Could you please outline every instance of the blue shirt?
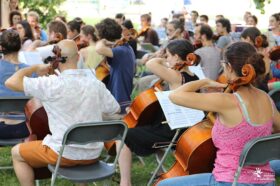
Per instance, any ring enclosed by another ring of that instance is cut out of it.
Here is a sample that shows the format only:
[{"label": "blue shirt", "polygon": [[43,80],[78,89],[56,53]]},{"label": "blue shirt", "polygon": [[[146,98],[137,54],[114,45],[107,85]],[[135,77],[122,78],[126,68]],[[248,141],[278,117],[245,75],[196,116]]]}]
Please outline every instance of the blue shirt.
[{"label": "blue shirt", "polygon": [[48,37],[46,32],[43,30],[41,30],[40,36],[42,41],[48,41]]},{"label": "blue shirt", "polygon": [[280,78],[280,69],[277,68],[275,63],[271,63],[271,68],[272,76],[276,78]]},{"label": "blue shirt", "polygon": [[5,86],[5,81],[15,73],[17,68],[17,70],[23,68],[28,67],[28,65],[22,63],[20,64],[13,64],[5,60],[0,60],[0,96],[24,96],[24,93],[20,92],[16,92],[9,89]]},{"label": "blue shirt", "polygon": [[132,91],[133,85],[133,81],[135,65],[136,63],[134,54],[132,49],[129,44],[124,44],[124,45],[116,47],[112,49],[113,54],[113,58],[108,58],[108,62],[111,68],[110,69],[110,79],[108,84],[107,87],[118,102],[120,104],[121,108],[121,113],[125,113],[125,108],[130,105],[131,101],[131,100],[130,96]]}]

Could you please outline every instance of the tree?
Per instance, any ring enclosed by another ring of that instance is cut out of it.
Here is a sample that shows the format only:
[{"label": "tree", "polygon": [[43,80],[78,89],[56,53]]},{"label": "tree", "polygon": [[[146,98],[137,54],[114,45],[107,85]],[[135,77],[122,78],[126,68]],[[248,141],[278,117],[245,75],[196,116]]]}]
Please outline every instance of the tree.
[{"label": "tree", "polygon": [[254,0],[255,6],[256,4],[256,9],[258,9],[262,12],[260,13],[263,14],[265,13],[264,6],[265,8],[265,3],[269,4],[271,1],[272,0]]},{"label": "tree", "polygon": [[66,15],[66,12],[59,11],[58,7],[66,0],[20,0],[20,4],[23,9],[27,10],[27,12],[32,10],[37,12],[39,14],[40,18],[40,23],[44,29],[45,28],[46,28],[47,23],[49,23],[55,16],[60,15]]}]

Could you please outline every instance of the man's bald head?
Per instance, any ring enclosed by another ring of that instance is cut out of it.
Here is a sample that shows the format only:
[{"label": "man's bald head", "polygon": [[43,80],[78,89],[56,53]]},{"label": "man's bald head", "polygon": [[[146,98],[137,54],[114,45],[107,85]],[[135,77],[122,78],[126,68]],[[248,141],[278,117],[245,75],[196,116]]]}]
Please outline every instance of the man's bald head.
[{"label": "man's bald head", "polygon": [[72,40],[61,40],[57,45],[61,50],[61,56],[63,57],[67,57],[66,62],[67,63],[59,63],[58,69],[62,72],[63,70],[70,69],[75,69],[77,68],[78,58],[79,60],[78,49],[76,43]]},{"label": "man's bald head", "polygon": [[61,41],[57,44],[58,46],[61,50],[61,56],[63,57],[67,57],[68,60],[69,58],[69,60],[73,58],[78,56],[78,49],[76,43],[72,40],[63,40]]}]

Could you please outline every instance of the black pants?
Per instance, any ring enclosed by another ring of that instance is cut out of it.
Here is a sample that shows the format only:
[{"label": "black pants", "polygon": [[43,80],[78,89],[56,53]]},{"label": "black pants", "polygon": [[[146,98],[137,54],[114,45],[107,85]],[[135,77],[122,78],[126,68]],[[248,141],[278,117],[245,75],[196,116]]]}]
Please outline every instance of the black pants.
[{"label": "black pants", "polygon": [[[132,128],[128,129],[128,132],[125,140],[125,144],[130,148],[130,150],[140,156],[146,156],[152,154],[158,149],[152,148],[155,143],[162,142],[171,142],[171,141],[174,136],[176,132],[176,130],[171,130],[168,124],[164,124],[160,123],[164,120],[164,117],[163,112],[162,114],[155,118],[155,119],[151,124],[134,128]],[[184,130],[181,130],[182,134]]]},{"label": "black pants", "polygon": [[0,139],[8,139],[23,138],[28,136],[29,135],[29,131],[28,130],[25,122],[24,122],[18,124],[9,125],[4,123],[6,122],[0,122]]}]

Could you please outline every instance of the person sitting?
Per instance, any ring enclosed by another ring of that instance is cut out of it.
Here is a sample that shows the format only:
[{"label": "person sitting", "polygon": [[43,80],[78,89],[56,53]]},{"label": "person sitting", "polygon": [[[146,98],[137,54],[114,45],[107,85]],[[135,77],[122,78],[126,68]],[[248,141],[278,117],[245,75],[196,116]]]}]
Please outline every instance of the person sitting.
[{"label": "person sitting", "polygon": [[[233,94],[227,93],[197,93],[198,90],[205,87],[226,87],[227,85],[219,83],[209,79],[204,79],[186,84],[173,91],[169,96],[172,102],[185,107],[218,113],[212,131],[212,138],[214,145],[217,149],[216,157],[213,171],[210,173],[197,174],[167,179],[160,182],[157,186],[178,185],[220,185],[231,186],[233,181],[235,172],[238,167],[240,155],[243,148],[248,141],[258,137],[268,136],[273,132],[280,132],[280,114],[276,109],[274,104],[268,95],[264,92],[256,88],[251,84],[241,85]],[[242,76],[242,67],[246,64],[251,64],[254,66],[258,63],[264,63],[262,55],[258,54],[256,50],[251,44],[244,42],[236,42],[227,47],[224,53],[223,67],[228,80],[233,81]],[[275,175],[268,164],[255,166],[243,166],[237,185],[267,186],[271,186],[275,185]],[[262,170],[262,174],[260,178],[252,173],[257,169]],[[261,74],[256,73],[256,77]]]},{"label": "person sitting", "polygon": [[[269,91],[268,86],[268,81],[270,78],[270,69],[271,61],[269,58],[269,52],[267,51],[269,43],[268,45],[267,37],[260,32],[258,28],[254,27],[249,27],[251,28],[246,28],[241,34],[241,40],[247,42],[251,44],[255,47],[258,52],[264,56],[265,66],[261,66],[261,64],[257,65],[261,68],[255,68],[255,72],[256,70],[259,75],[258,78],[256,78],[254,85],[256,87],[267,92]],[[257,40],[259,39],[262,41],[258,43]]]},{"label": "person sitting", "polygon": [[[175,131],[172,131],[168,125],[164,125],[161,123],[164,119],[164,115],[161,109],[159,109],[153,114],[154,118],[150,118],[151,123],[148,123],[143,126],[129,129],[125,140],[125,144],[123,148],[120,153],[119,164],[120,168],[121,180],[120,186],[127,186],[131,185],[131,171],[132,151],[138,155],[143,156],[147,156],[157,151],[153,147],[153,145],[158,142],[164,142],[171,141],[174,135],[175,135]],[[193,47],[191,43],[186,40],[172,40],[167,46],[166,52],[167,54],[167,59],[159,58],[154,58],[147,62],[146,67],[152,72],[168,83],[170,89],[172,90],[178,87],[183,84],[191,81],[198,80],[198,78],[195,74],[191,72],[187,66],[180,70],[176,70],[168,67],[174,67],[176,64],[186,60],[186,56],[193,51]]]},{"label": "person sitting", "polygon": [[86,68],[95,69],[103,59],[104,57],[100,55],[96,52],[95,46],[97,41],[98,41],[97,32],[95,28],[93,26],[89,25],[86,25],[82,27],[80,37],[80,42],[84,44],[85,43],[89,44],[88,45],[87,47],[80,49],[79,53],[80,53],[81,57],[80,55],[81,62],[77,64],[79,68]]},{"label": "person sitting", "polygon": [[200,65],[201,65],[203,72],[205,76],[206,77],[210,79],[215,80],[218,78],[219,73],[221,69],[220,61],[221,57],[220,52],[214,45],[212,40],[213,34],[213,32],[210,26],[206,25],[198,25],[195,27],[195,31],[194,35],[195,41],[199,41],[201,42],[203,46],[195,51],[195,53],[201,57]]},{"label": "person sitting", "polygon": [[[132,21],[129,19],[128,20],[124,20],[121,26],[122,26],[123,32],[124,32],[130,29],[134,29]],[[137,55],[137,38],[133,38],[129,40],[128,43],[132,48],[135,55],[135,59]]]},{"label": "person sitting", "polygon": [[269,42],[269,47],[271,48],[275,46],[280,46],[280,33],[279,35],[280,31],[280,13],[274,13],[276,14],[272,14],[269,19],[269,30],[266,34],[267,37]]},{"label": "person sitting", "polygon": [[155,46],[159,46],[159,39],[157,33],[154,29],[151,28],[151,15],[147,14],[143,14],[142,16],[141,14],[141,27],[142,29],[140,33],[139,34],[140,36],[144,36],[143,43],[150,43]]},{"label": "person sitting", "polygon": [[106,18],[96,25],[96,29],[101,40],[97,42],[96,47],[96,52],[101,55],[107,57],[107,61],[110,66],[110,78],[107,87],[119,103],[121,107],[121,114],[126,114],[126,107],[130,106],[131,101],[131,97],[130,97],[132,90],[134,71],[136,62],[135,61],[135,56],[133,51],[129,44],[125,43],[122,45],[111,48],[117,40],[121,38],[122,30],[121,26],[114,20],[109,18]]},{"label": "person sitting", "polygon": [[73,40],[77,39],[78,35],[79,36],[81,29],[81,27],[83,23],[83,21],[78,19],[74,19],[72,20],[67,23],[68,29],[67,38],[69,39],[73,39]]},{"label": "person sitting", "polygon": [[[0,60],[0,97],[15,97],[24,96],[23,93],[13,91],[5,87],[4,82],[11,76],[20,69],[28,67],[28,65],[19,62],[18,57],[18,53],[21,47],[21,42],[19,34],[14,30],[7,30],[2,33],[0,40],[1,45],[3,54],[4,54],[4,58]],[[28,136],[29,132],[25,123],[25,119],[22,112],[20,115],[12,115],[8,113],[0,113],[0,139],[8,139],[23,138]]]},{"label": "person sitting", "polygon": [[[42,64],[36,65],[19,70],[5,82],[5,86],[15,91],[24,92],[27,96],[32,96],[40,101],[44,107],[48,116],[49,126],[51,134],[49,134],[41,141],[34,141],[18,144],[12,148],[12,155],[14,170],[19,181],[22,186],[30,186],[34,185],[34,173],[32,168],[38,168],[47,167],[48,164],[55,164],[57,160],[63,136],[67,129],[75,124],[83,122],[102,121],[102,113],[113,113],[118,112],[120,108],[117,102],[107,89],[103,83],[88,75],[82,70],[77,70],[78,50],[74,41],[68,40],[62,40],[57,45],[61,50],[61,56],[66,58],[66,61],[59,62],[58,67],[60,74],[59,76],[53,75],[46,76],[51,68],[50,64]],[[63,166],[72,166],[90,164],[96,162],[103,148],[103,143],[98,142],[85,145],[66,145],[60,165]],[[28,78],[33,72],[43,77],[33,78]]]},{"label": "person sitting", "polygon": [[43,41],[47,41],[48,39],[46,31],[45,31],[40,27],[39,22],[39,15],[38,13],[34,11],[29,11],[31,12],[28,12],[27,16],[27,20],[31,27],[33,31],[35,39],[38,39]]},{"label": "person sitting", "polygon": [[10,28],[14,29],[16,28],[16,24],[22,21],[22,16],[20,12],[18,11],[12,11],[11,13],[10,11],[9,20]]},{"label": "person sitting", "polygon": [[125,15],[122,13],[117,13],[115,16],[115,20],[119,25],[123,25],[124,21],[126,20]]},{"label": "person sitting", "polygon": [[255,27],[257,26],[258,22],[258,20],[256,16],[254,15],[252,15],[248,17],[248,25]]},{"label": "person sitting", "polygon": [[20,21],[20,22],[16,24],[16,29],[20,36],[22,43],[22,45],[21,50],[23,51],[27,50],[34,40],[33,32],[32,31],[31,27],[28,22],[24,20],[25,21]]},{"label": "person sitting", "polygon": [[220,36],[216,43],[216,47],[217,47],[222,51],[226,46],[232,42],[232,39],[230,34],[231,30],[231,25],[229,20],[227,19],[218,19],[216,22],[216,31],[218,35],[219,36]]},{"label": "person sitting", "polygon": [[200,23],[208,25],[208,23],[209,19],[207,15],[200,15],[199,18],[200,19]]}]

